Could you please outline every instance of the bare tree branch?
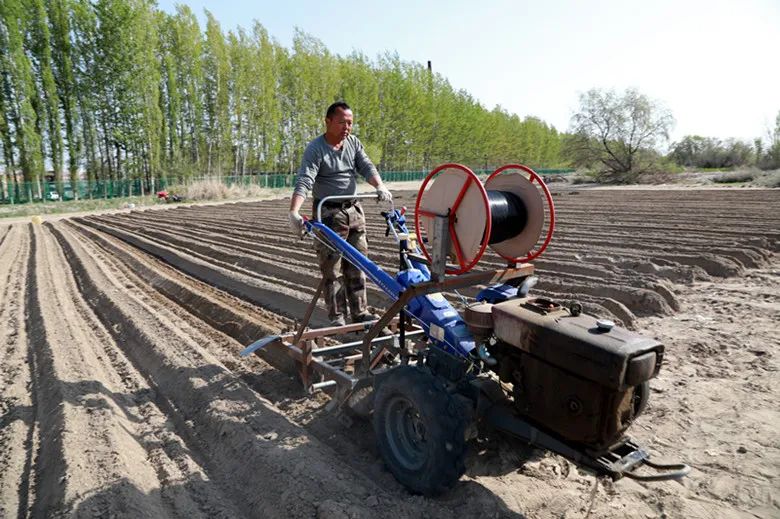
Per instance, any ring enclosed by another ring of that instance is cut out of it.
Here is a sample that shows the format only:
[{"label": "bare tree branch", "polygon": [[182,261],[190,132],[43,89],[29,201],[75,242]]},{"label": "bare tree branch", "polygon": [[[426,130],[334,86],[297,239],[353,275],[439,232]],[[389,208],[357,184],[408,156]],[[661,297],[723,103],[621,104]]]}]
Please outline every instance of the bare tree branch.
[{"label": "bare tree branch", "polygon": [[659,156],[654,149],[658,142],[668,138],[668,133],[675,121],[667,109],[634,89],[630,89],[619,95],[612,91],[594,89],[580,95],[580,109],[572,116],[571,137],[567,142],[567,155],[571,157],[576,165],[590,167],[600,164],[604,175],[615,181],[621,182],[634,179],[637,175],[654,169]]}]

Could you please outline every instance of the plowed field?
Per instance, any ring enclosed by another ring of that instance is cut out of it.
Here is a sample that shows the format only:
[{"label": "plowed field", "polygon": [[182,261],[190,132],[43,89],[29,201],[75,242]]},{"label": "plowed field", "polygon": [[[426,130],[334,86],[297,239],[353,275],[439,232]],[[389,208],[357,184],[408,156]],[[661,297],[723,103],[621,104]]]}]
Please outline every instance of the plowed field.
[{"label": "plowed field", "polygon": [[[292,239],[287,230],[286,200],[131,212],[59,220],[42,224],[0,225],[0,517],[455,517],[780,517],[780,324],[780,190],[562,190],[554,194],[559,224],[549,250],[534,263],[540,279],[535,294],[582,302],[587,312],[620,320],[625,325],[663,341],[668,351],[660,377],[652,381],[649,407],[630,432],[660,460],[684,460],[695,468],[684,481],[641,484],[630,480],[600,481],[562,458],[496,437],[473,445],[468,472],[451,492],[435,500],[408,494],[382,466],[368,421],[341,424],[327,409],[327,395],[306,396],[296,380],[257,357],[239,358],[238,351],[258,337],[293,329],[320,281],[311,244]],[[392,272],[397,258],[373,203],[368,203],[371,258]],[[378,291],[370,289],[369,302],[380,309],[389,303]],[[402,192],[396,201],[413,207],[413,192]],[[324,308],[315,310],[313,325],[326,324]],[[501,266],[498,256],[483,260],[481,268]]]}]

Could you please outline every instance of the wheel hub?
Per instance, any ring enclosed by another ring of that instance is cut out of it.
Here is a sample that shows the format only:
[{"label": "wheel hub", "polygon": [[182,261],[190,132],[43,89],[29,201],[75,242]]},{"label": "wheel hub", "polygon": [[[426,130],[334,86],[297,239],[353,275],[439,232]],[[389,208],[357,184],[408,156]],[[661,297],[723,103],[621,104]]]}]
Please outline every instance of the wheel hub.
[{"label": "wheel hub", "polygon": [[397,460],[408,470],[417,470],[424,465],[427,455],[426,440],[426,428],[425,423],[417,408],[408,399],[398,396],[389,403],[389,419],[386,423],[387,431],[387,436],[391,448]]}]

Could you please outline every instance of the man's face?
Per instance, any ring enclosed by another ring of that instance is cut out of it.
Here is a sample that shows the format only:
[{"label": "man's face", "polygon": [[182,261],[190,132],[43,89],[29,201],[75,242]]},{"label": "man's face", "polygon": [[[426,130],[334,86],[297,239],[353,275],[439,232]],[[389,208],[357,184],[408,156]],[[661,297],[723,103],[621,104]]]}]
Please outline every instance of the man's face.
[{"label": "man's face", "polygon": [[341,108],[338,108],[331,118],[326,118],[326,132],[333,140],[341,141],[347,138],[351,134],[353,123],[353,115],[351,110],[345,110]]}]

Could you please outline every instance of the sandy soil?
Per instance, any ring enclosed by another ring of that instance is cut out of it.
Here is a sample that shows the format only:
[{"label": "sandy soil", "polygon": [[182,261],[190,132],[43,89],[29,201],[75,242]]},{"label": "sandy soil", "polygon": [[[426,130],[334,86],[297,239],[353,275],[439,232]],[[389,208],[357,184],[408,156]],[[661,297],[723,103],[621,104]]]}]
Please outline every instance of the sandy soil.
[{"label": "sandy soil", "polygon": [[[616,318],[626,325],[663,341],[667,348],[664,368],[653,382],[649,409],[629,431],[660,459],[685,460],[695,468],[683,482],[647,483],[597,480],[564,459],[497,437],[474,444],[468,472],[451,492],[434,500],[408,494],[382,466],[369,423],[358,420],[348,428],[326,410],[327,395],[305,396],[296,381],[259,358],[241,359],[237,351],[259,336],[292,329],[315,290],[318,279],[310,243],[293,243],[287,232],[284,200],[130,212],[0,227],[0,517],[450,517],[454,515],[498,517],[780,517],[780,422],[778,374],[780,346],[779,192],[767,190],[554,190],[559,226],[551,248],[535,263],[541,280],[535,292],[559,299],[581,301],[591,313]],[[395,252],[384,240],[380,218],[369,219],[372,258],[392,270]],[[370,302],[380,308],[388,301],[372,290]],[[398,201],[412,206],[412,193],[400,193]],[[314,315],[315,325],[326,321],[321,307]],[[483,263],[484,268],[501,265],[494,256]]]}]

